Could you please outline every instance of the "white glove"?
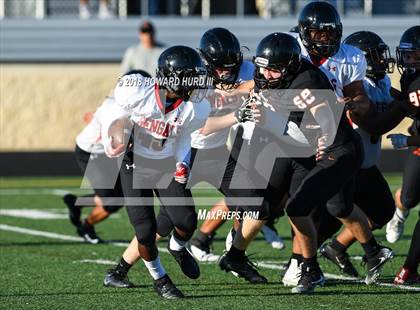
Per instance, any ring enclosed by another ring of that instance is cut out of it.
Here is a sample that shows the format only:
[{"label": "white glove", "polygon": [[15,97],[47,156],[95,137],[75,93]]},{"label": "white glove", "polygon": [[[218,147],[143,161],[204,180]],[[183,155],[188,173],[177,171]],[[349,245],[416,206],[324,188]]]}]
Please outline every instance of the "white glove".
[{"label": "white glove", "polygon": [[176,170],[174,174],[174,180],[182,184],[186,184],[188,181],[190,174],[190,169],[187,163],[183,162],[180,162],[176,163]]},{"label": "white glove", "polygon": [[396,149],[408,148],[407,142],[408,136],[401,134],[390,134],[386,136],[388,137],[386,138],[391,139],[392,144],[395,150]]}]

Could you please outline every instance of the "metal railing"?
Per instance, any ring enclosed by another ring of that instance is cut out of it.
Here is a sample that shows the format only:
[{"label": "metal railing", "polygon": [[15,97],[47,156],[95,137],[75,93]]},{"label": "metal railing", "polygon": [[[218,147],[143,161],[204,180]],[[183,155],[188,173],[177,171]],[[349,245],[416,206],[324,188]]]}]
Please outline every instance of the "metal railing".
[{"label": "metal railing", "polygon": [[[204,20],[216,15],[231,15],[242,18],[246,15],[257,15],[268,19],[286,15],[296,15],[310,0],[184,0],[108,0],[110,9],[118,18],[125,18],[130,15],[139,15],[143,16],[158,15],[201,16]],[[30,17],[38,19],[43,19],[49,17],[78,16],[79,0],[0,0],[0,18],[11,18]],[[379,14],[420,14],[420,0],[329,0],[337,9],[341,15],[365,15],[369,16]],[[92,11],[97,10],[99,0],[89,0]]]}]

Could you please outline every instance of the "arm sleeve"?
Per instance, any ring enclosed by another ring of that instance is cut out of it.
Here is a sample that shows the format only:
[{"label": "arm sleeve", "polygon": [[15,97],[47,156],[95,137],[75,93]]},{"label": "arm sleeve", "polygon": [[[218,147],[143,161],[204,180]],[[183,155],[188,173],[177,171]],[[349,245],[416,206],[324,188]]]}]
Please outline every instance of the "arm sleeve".
[{"label": "arm sleeve", "polygon": [[202,102],[198,103],[198,107],[194,109],[192,117],[188,123],[185,128],[183,128],[176,142],[175,149],[175,157],[177,162],[184,162],[191,166],[190,158],[191,152],[191,147],[192,133],[197,130],[203,127],[205,123],[210,112],[210,105],[207,100]]}]

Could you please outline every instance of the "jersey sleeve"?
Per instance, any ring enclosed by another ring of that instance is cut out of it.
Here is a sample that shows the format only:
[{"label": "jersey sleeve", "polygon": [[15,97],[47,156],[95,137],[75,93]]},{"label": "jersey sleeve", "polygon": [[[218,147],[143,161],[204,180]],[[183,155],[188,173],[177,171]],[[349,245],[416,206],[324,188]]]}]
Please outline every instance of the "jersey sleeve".
[{"label": "jersey sleeve", "polygon": [[347,50],[348,58],[349,56],[348,63],[345,69],[347,71],[343,80],[343,87],[344,87],[356,81],[361,81],[365,78],[366,74],[367,64],[366,59],[363,53],[358,48],[352,47]]},{"label": "jersey sleeve", "polygon": [[140,74],[135,75],[123,76],[118,82],[113,93],[113,104],[107,105],[106,110],[104,109],[101,113],[100,119],[101,127],[101,132],[102,142],[106,151],[110,147],[111,143],[109,135],[109,130],[111,126],[116,120],[125,118],[129,119],[133,111],[141,102],[141,92],[143,91],[141,82],[143,78]]},{"label": "jersey sleeve", "polygon": [[245,82],[253,79],[255,67],[253,63],[250,61],[244,61],[241,66],[240,69],[238,77],[238,83],[241,84]]},{"label": "jersey sleeve", "polygon": [[182,128],[181,132],[176,142],[175,149],[175,157],[177,162],[186,162],[190,167],[191,163],[190,161],[191,149],[191,141],[193,132],[203,127],[211,110],[209,102],[206,100],[204,100],[199,103],[195,103],[193,111],[187,123],[185,123],[185,128]]}]

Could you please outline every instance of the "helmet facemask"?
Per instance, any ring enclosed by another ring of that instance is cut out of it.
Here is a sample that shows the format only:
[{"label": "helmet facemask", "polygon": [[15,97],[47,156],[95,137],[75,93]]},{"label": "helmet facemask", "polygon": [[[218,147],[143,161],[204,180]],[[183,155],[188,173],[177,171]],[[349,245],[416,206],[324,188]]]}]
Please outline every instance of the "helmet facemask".
[{"label": "helmet facemask", "polygon": [[387,73],[394,73],[395,59],[391,57],[389,47],[385,44],[380,44],[379,48],[372,48],[368,49],[364,52],[367,62],[367,69],[366,73],[367,77],[371,78],[375,80],[380,80],[384,78]]},{"label": "helmet facemask", "polygon": [[405,71],[414,71],[412,72],[419,70],[420,66],[420,51],[419,49],[409,48],[404,47],[404,45],[400,44],[400,46],[396,48],[397,64],[398,70],[401,74]]},{"label": "helmet facemask", "polygon": [[[323,57],[327,58],[337,53],[339,49],[342,35],[342,27],[341,23],[337,25],[333,23],[320,24],[322,25],[319,27],[314,27],[299,25],[299,31],[303,45],[305,46],[309,53],[319,57]],[[325,33],[328,38],[327,40],[322,39],[316,37],[322,35],[319,33]]]},{"label": "helmet facemask", "polygon": [[192,94],[194,93],[194,102],[197,102],[201,100],[205,97],[208,84],[207,71],[203,68],[199,68],[197,67],[194,69],[173,70],[171,67],[168,73],[158,69],[156,75],[158,79],[159,86],[165,89],[170,92],[174,93],[178,97],[184,100],[191,100]]},{"label": "helmet facemask", "polygon": [[[255,65],[254,77],[254,81],[257,88],[262,90],[267,89],[284,89],[288,87],[295,76],[300,67],[300,62],[297,64],[295,59],[291,59],[288,64],[284,66],[276,65],[270,65],[267,59],[260,57],[254,57],[253,61]],[[276,78],[267,79],[264,75],[264,69],[275,71],[281,73],[280,77]]]},{"label": "helmet facemask", "polygon": [[241,64],[242,64],[242,53],[238,54],[234,62],[223,64],[217,65],[216,62],[202,53],[200,53],[202,57],[204,65],[205,65],[209,76],[213,79],[213,85],[218,89],[227,91],[236,88]]}]

